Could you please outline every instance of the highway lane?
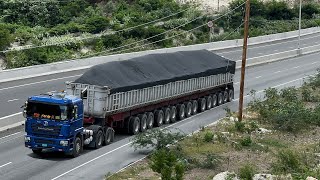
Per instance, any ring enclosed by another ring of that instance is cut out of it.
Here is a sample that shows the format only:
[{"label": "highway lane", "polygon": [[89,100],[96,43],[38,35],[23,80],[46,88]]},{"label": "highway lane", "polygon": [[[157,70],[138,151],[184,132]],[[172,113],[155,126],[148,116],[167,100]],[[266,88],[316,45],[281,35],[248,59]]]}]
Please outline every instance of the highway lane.
[{"label": "highway lane", "polygon": [[[23,120],[22,116],[18,115],[8,118],[6,117],[21,111],[20,106],[24,103],[27,97],[31,95],[43,93],[54,90],[64,90],[64,81],[71,81],[75,79],[87,70],[78,70],[76,71],[68,72],[45,76],[38,77],[27,79],[3,83],[0,83],[0,102],[4,102],[0,104],[0,127],[2,127],[15,123],[19,122]],[[273,42],[253,46],[249,46],[248,53],[249,58],[256,57],[272,53],[276,53],[281,51],[294,50],[297,46],[297,40],[298,39],[294,38]],[[233,60],[237,60],[241,59],[241,47],[236,48],[225,50],[221,50],[215,52],[219,54]],[[308,35],[302,37],[302,47],[311,46],[320,43],[320,33],[317,33]]]},{"label": "highway lane", "polygon": [[[117,136],[117,141],[110,145],[97,150],[87,151],[79,157],[74,159],[67,158],[60,154],[49,154],[42,156],[37,156],[31,153],[31,150],[23,147],[23,127],[9,133],[16,133],[14,135],[0,139],[0,173],[1,179],[33,179],[37,180],[50,179],[101,179],[109,172],[114,172],[131,163],[143,157],[143,155],[133,151],[129,144],[129,139],[126,135]],[[259,92],[271,86],[279,87],[295,85],[297,86],[301,85],[303,77],[313,74],[320,65],[319,57],[320,53],[300,57],[253,67],[247,69],[246,94],[253,88]],[[213,122],[225,115],[223,108],[227,106],[234,110],[237,108],[237,102],[234,102],[218,107],[169,126],[178,128],[187,133],[197,130],[200,126],[204,126]],[[238,91],[239,71],[237,70],[235,84],[237,99]],[[246,103],[250,100],[246,98]]]}]

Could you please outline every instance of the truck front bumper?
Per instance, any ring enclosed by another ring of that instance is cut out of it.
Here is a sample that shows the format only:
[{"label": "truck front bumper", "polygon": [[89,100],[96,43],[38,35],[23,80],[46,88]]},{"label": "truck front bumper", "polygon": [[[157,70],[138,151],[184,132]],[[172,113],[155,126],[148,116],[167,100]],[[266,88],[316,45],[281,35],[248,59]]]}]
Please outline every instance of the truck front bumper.
[{"label": "truck front bumper", "polygon": [[25,147],[32,149],[44,149],[50,151],[54,151],[65,152],[67,153],[72,151],[73,149],[73,147],[72,138],[66,139],[58,139],[50,138],[40,137],[29,135],[25,135]]}]

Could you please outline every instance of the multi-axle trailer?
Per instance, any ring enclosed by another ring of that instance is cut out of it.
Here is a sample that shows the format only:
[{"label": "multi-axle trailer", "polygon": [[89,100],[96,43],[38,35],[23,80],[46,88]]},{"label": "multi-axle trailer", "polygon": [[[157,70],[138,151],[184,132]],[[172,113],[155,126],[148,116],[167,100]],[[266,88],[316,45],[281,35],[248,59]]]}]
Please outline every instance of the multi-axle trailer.
[{"label": "multi-axle trailer", "polygon": [[233,82],[235,70],[235,62],[224,58],[206,50],[192,51],[149,55],[122,61],[116,61],[94,66],[75,81],[66,83],[66,93],[55,93],[30,97],[27,102],[24,114],[27,118],[25,144],[36,153],[40,153],[43,149],[65,152],[74,156],[78,156],[84,146],[98,148],[113,141],[115,132],[122,129],[131,134],[136,134],[164,124],[172,123],[232,100],[234,96]]}]

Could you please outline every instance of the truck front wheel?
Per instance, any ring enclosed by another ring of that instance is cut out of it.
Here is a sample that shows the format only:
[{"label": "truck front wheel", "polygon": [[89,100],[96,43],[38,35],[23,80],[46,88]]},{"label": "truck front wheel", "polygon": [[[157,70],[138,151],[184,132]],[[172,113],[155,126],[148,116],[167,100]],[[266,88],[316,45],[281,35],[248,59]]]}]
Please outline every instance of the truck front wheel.
[{"label": "truck front wheel", "polygon": [[78,137],[77,136],[74,142],[73,147],[73,148],[71,156],[74,157],[76,157],[80,155],[81,147],[81,139]]}]

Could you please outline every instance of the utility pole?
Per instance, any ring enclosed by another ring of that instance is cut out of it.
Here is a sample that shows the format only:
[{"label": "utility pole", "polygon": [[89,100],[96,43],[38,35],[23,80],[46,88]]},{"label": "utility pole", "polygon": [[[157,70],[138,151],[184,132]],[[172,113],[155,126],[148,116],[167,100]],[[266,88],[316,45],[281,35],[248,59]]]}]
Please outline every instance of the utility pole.
[{"label": "utility pole", "polygon": [[301,41],[300,43],[301,35],[301,17],[302,11],[301,13],[302,5],[302,0],[300,0],[299,11],[299,28],[298,43],[298,52],[300,56],[301,52],[301,46],[300,48],[301,44],[300,46]]},{"label": "utility pole", "polygon": [[244,39],[243,46],[242,63],[241,74],[240,89],[239,106],[239,117],[238,115],[239,121],[242,121],[244,95],[244,84],[246,63],[247,55],[248,33],[249,35],[249,25],[250,7],[250,0],[247,0],[246,3],[245,23],[244,26]]}]

